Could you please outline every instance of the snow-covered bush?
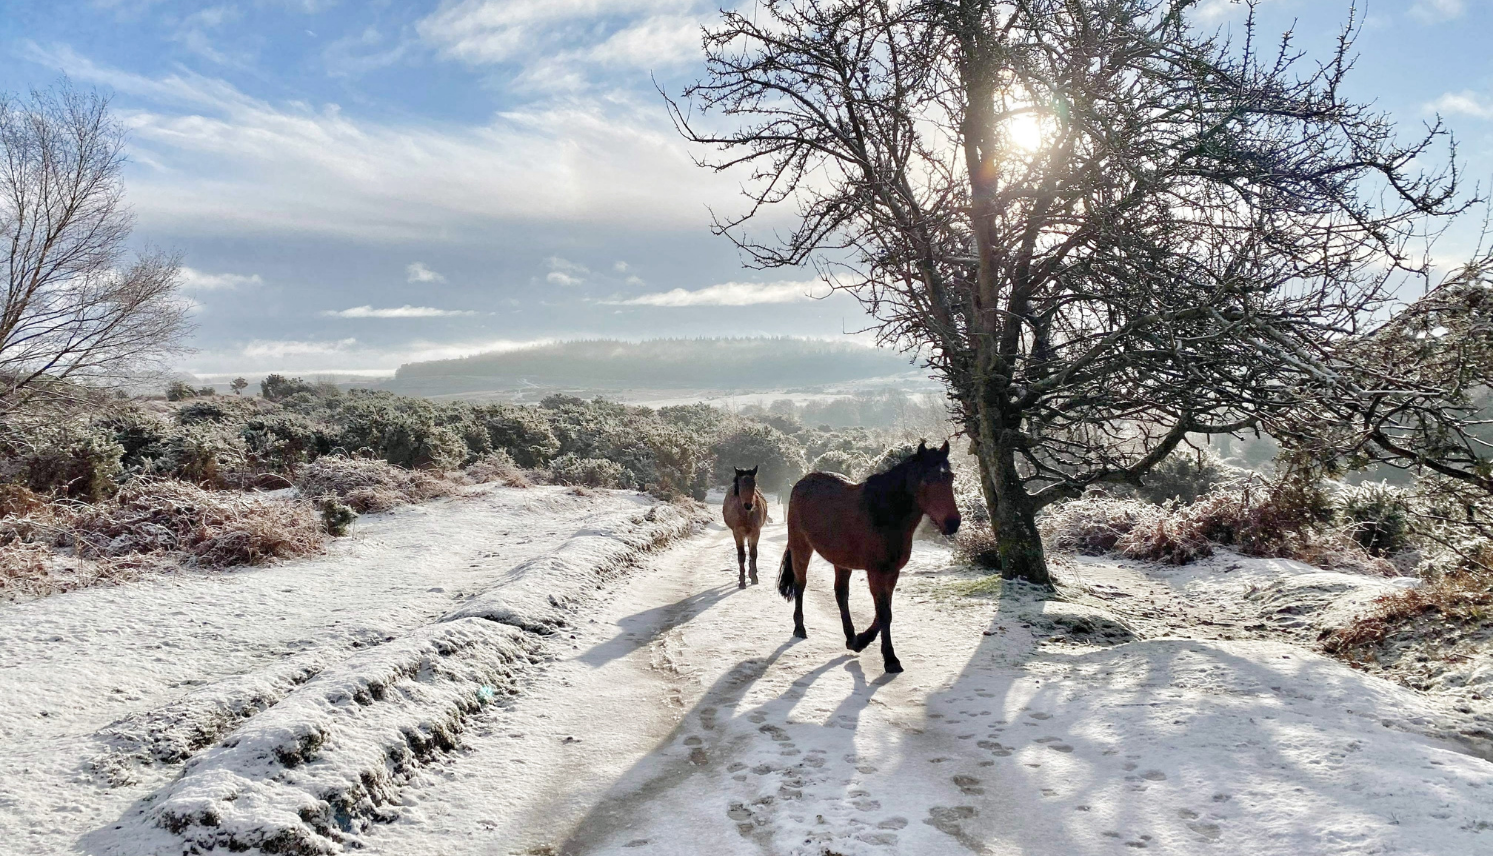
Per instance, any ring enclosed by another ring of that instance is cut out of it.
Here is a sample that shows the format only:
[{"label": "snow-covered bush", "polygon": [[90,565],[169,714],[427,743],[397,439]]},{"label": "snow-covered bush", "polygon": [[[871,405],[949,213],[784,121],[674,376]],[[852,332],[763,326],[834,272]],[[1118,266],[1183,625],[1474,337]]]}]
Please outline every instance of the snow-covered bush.
[{"label": "snow-covered bush", "polygon": [[1050,551],[1097,555],[1114,551],[1120,540],[1141,524],[1152,521],[1166,513],[1161,507],[1135,499],[1114,497],[1103,493],[1093,492],[1081,498],[1048,506],[1039,516],[1039,524]]},{"label": "snow-covered bush", "polygon": [[467,447],[458,433],[441,423],[441,415],[436,406],[425,400],[397,396],[387,393],[356,390],[346,397],[333,418],[340,429],[338,445],[351,454],[372,454],[391,464],[411,469],[453,469],[467,459]]},{"label": "snow-covered bush", "polygon": [[262,472],[293,474],[299,466],[331,451],[336,441],[324,428],[297,414],[289,413],[271,413],[249,419],[240,430],[251,467]]},{"label": "snow-covered bush", "polygon": [[986,569],[999,569],[1000,563],[997,539],[988,525],[963,525],[955,538],[954,556],[958,561]]},{"label": "snow-covered bush", "polygon": [[399,506],[448,495],[455,489],[454,483],[430,473],[400,468],[380,460],[327,456],[319,459],[301,468],[296,480],[296,488],[301,495],[311,500],[333,495],[360,513],[383,511]]},{"label": "snow-covered bush", "polygon": [[855,452],[838,449],[832,449],[816,457],[809,466],[809,470],[813,472],[824,472],[841,474],[848,477],[852,477],[869,464],[869,460],[862,455]]},{"label": "snow-covered bush", "polygon": [[1143,499],[1158,504],[1173,500],[1188,504],[1217,488],[1241,483],[1249,477],[1248,471],[1226,464],[1210,450],[1180,451],[1169,456],[1144,476],[1142,486],[1135,491]]},{"label": "snow-covered bush", "polygon": [[619,488],[624,486],[625,472],[621,464],[610,460],[599,458],[581,458],[571,452],[553,460],[549,467],[551,479],[557,484],[596,488]]},{"label": "snow-covered bush", "polygon": [[750,468],[759,467],[757,482],[765,491],[774,492],[786,490],[804,474],[807,464],[803,449],[794,439],[773,427],[755,422],[744,422],[728,428],[717,438],[711,450],[715,459],[715,481],[716,485],[731,484],[735,467]]},{"label": "snow-covered bush", "polygon": [[78,421],[65,421],[54,424],[0,429],[0,467],[8,481],[23,484],[34,492],[90,501],[104,499],[115,491],[122,470],[123,446],[106,430]]},{"label": "snow-covered bush", "polygon": [[254,399],[215,396],[194,399],[176,409],[174,417],[178,424],[191,425],[206,422],[217,423],[242,424],[254,416],[259,410]]},{"label": "snow-covered bush", "polygon": [[510,487],[527,488],[532,486],[532,481],[524,471],[506,451],[499,449],[481,457],[466,467],[463,472],[471,482],[480,484],[497,482]]},{"label": "snow-covered bush", "polygon": [[878,454],[870,458],[862,468],[854,475],[859,480],[863,480],[869,476],[885,472],[911,457],[917,452],[918,442],[906,440],[885,448]]},{"label": "snow-covered bush", "polygon": [[1355,541],[1374,556],[1392,556],[1408,547],[1411,535],[1410,502],[1404,491],[1380,482],[1347,487],[1338,494],[1336,501],[1339,514],[1350,527],[1350,532]]}]

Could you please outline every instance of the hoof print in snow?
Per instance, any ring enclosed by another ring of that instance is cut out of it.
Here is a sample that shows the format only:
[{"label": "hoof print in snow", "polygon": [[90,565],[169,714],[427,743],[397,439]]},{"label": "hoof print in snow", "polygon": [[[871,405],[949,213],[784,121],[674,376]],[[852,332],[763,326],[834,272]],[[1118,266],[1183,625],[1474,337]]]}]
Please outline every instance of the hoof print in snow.
[{"label": "hoof print in snow", "polygon": [[944,833],[964,840],[965,836],[961,823],[977,816],[978,812],[973,806],[960,806],[950,807],[936,806],[929,809],[929,817],[924,819],[924,823]]},{"label": "hoof print in snow", "polygon": [[952,778],[953,783],[966,795],[980,795],[985,793],[984,788],[978,786],[982,784],[981,779],[966,775],[957,775]]}]

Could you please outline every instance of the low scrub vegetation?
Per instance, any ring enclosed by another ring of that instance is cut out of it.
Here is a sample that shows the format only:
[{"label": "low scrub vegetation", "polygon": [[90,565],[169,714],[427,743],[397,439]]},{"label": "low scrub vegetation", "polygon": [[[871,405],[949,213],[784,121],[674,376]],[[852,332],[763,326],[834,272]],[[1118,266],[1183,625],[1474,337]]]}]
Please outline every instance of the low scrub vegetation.
[{"label": "low scrub vegetation", "polygon": [[[176,382],[162,398],[125,400],[67,418],[0,423],[0,573],[10,594],[80,585],[85,564],[96,579],[115,578],[146,561],[224,568],[319,550],[326,536],[345,535],[356,516],[454,494],[467,484],[495,483],[522,488],[538,483],[564,484],[577,490],[620,489],[646,491],[662,498],[703,498],[709,489],[729,484],[733,466],[760,466],[760,484],[769,491],[785,490],[814,464],[856,479],[895,463],[912,445],[902,436],[876,430],[808,428],[791,413],[732,414],[703,404],[657,409],[554,394],[536,406],[434,402],[382,392],[353,390],[271,374],[262,382],[259,396],[217,395]],[[54,583],[62,566],[78,571],[65,583]],[[257,491],[292,489],[287,495],[264,496]]]}]

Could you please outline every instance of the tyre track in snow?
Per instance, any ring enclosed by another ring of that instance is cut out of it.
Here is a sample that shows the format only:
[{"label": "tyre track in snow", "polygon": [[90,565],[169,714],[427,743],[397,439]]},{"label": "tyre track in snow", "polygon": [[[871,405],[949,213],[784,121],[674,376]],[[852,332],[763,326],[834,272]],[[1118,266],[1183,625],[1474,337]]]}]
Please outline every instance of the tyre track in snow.
[{"label": "tyre track in snow", "polygon": [[[463,748],[420,773],[405,791],[399,817],[363,839],[368,852],[379,854],[767,854],[790,856],[975,853],[1009,854],[1222,853],[1283,854],[1462,853],[1493,846],[1493,765],[1405,727],[1427,712],[1424,698],[1281,641],[1166,638],[1094,646],[1043,637],[1044,620],[1067,608],[1013,585],[997,599],[951,596],[951,588],[968,578],[946,568],[947,552],[920,543],[899,587],[893,633],[906,674],[885,676],[875,649],[857,656],[844,651],[828,565],[814,559],[805,603],[809,640],[792,641],[790,609],[770,586],[784,542],[780,523],[764,533],[762,585],[737,591],[731,536],[718,526],[652,560],[560,641],[570,648],[507,709],[487,711],[472,722]],[[860,627],[871,617],[871,603],[859,573],[852,584],[852,609]]]}]

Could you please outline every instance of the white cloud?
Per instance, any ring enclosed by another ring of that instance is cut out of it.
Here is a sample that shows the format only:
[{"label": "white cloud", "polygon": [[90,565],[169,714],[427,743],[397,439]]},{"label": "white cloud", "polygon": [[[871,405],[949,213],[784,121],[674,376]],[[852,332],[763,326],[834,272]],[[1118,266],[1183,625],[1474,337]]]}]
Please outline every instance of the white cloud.
[{"label": "white cloud", "polygon": [[629,269],[627,262],[620,260],[614,263],[613,268],[614,271],[620,273],[626,273]]},{"label": "white cloud", "polygon": [[427,42],[437,47],[444,56],[473,64],[506,62],[525,56],[548,52],[557,43],[571,43],[594,36],[596,19],[639,15],[654,16],[687,11],[695,4],[690,0],[461,0],[454,2],[447,1],[442,7],[418,23],[417,30]]},{"label": "white cloud", "polygon": [[260,286],[263,282],[259,274],[247,275],[227,273],[211,274],[188,267],[181,267],[181,288],[188,290],[206,291],[215,290],[231,290],[244,286]]},{"label": "white cloud", "polygon": [[567,287],[579,285],[585,282],[585,278],[590,272],[587,266],[558,257],[550,257],[545,262],[551,270],[546,277],[546,281],[552,284]]},{"label": "white cloud", "polygon": [[713,306],[738,306],[793,303],[813,299],[812,291],[816,287],[823,288],[823,283],[817,280],[763,283],[728,282],[696,290],[674,289],[669,291],[646,294],[629,299],[606,301],[610,305],[670,307]]},{"label": "white cloud", "polygon": [[352,338],[326,342],[287,340],[253,340],[241,350],[243,356],[253,360],[266,359],[282,359],[288,357],[322,356],[342,353],[347,351],[357,344],[357,340]]},{"label": "white cloud", "polygon": [[1436,23],[1454,19],[1460,17],[1466,10],[1465,0],[1417,0],[1409,11],[1412,16],[1426,23]]},{"label": "white cloud", "polygon": [[1485,119],[1493,119],[1493,100],[1470,90],[1465,90],[1459,93],[1445,93],[1426,107],[1428,111],[1443,114],[1460,114]]},{"label": "white cloud", "polygon": [[432,270],[422,263],[417,261],[407,266],[407,282],[414,283],[446,282],[446,276]]},{"label": "white cloud", "polygon": [[262,232],[343,235],[365,240],[478,240],[497,223],[605,223],[630,226],[644,220],[662,229],[700,227],[707,203],[737,198],[736,176],[706,174],[694,166],[684,145],[655,104],[618,93],[603,99],[560,99],[500,113],[479,127],[364,121],[345,116],[336,105],[274,104],[245,95],[227,82],[182,71],[151,78],[98,65],[64,47],[42,48],[32,44],[22,47],[28,59],[47,64],[79,82],[108,86],[152,108],[119,113],[131,130],[134,167],[129,177],[130,199],[143,221],[185,234]]},{"label": "white cloud", "polygon": [[552,339],[520,340],[496,339],[455,342],[433,342],[421,339],[381,347],[364,344],[353,338],[331,341],[255,340],[241,346],[198,352],[188,370],[195,374],[238,373],[275,371],[301,375],[319,372],[388,372],[405,363],[431,360],[459,358],[476,354],[517,349],[551,343]]},{"label": "white cloud", "polygon": [[394,319],[467,316],[476,315],[474,311],[446,310],[429,307],[420,307],[408,305],[395,308],[373,308],[370,304],[337,311],[323,311],[322,315],[328,317]]}]

